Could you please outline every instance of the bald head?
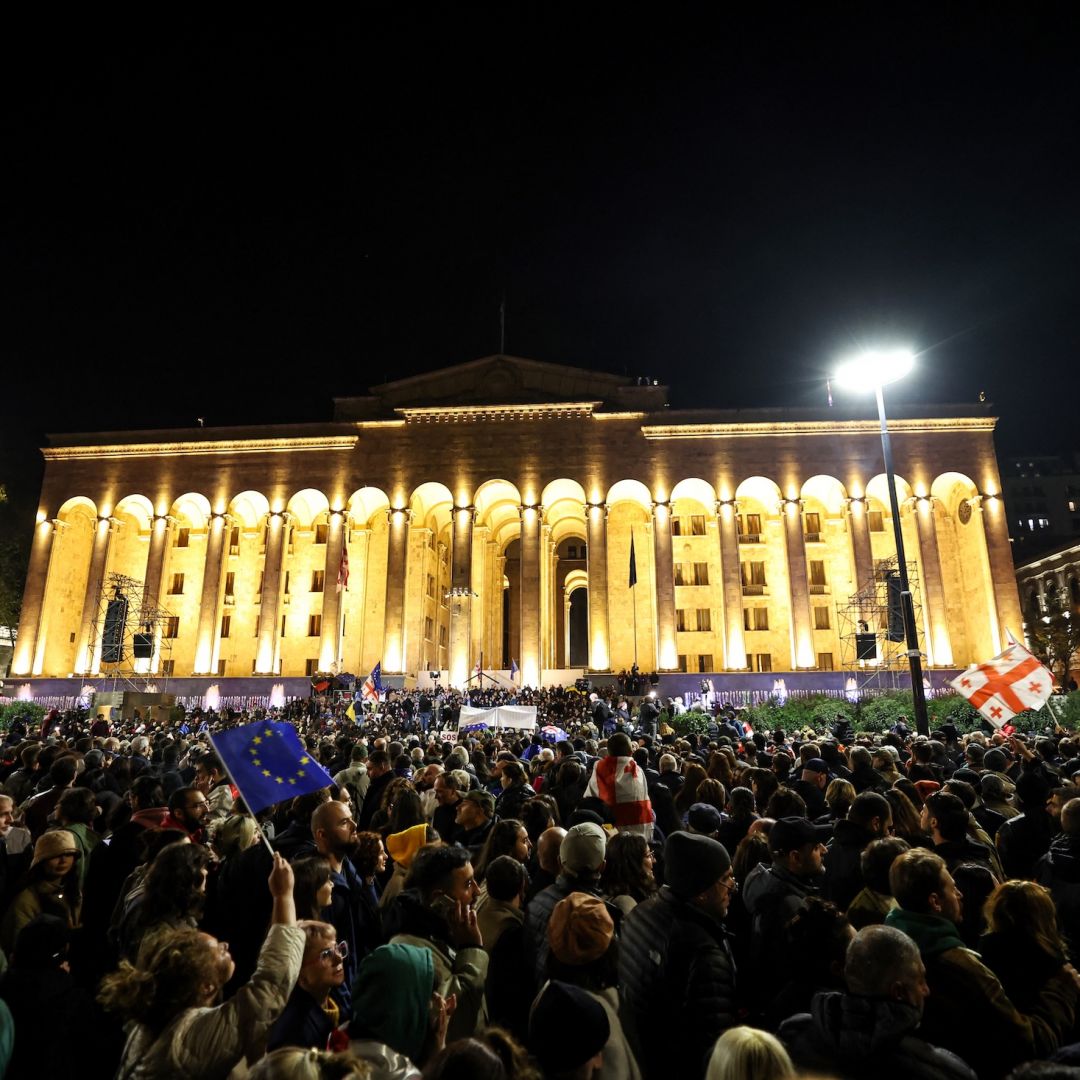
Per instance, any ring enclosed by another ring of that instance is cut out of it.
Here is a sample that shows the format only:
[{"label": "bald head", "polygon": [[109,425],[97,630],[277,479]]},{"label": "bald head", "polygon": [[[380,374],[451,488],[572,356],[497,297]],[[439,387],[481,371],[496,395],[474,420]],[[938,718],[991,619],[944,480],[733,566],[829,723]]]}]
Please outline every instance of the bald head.
[{"label": "bald head", "polygon": [[540,835],[537,846],[537,856],[540,867],[551,874],[558,874],[560,870],[560,860],[559,853],[562,842],[567,834],[565,829],[555,826],[546,830]]}]

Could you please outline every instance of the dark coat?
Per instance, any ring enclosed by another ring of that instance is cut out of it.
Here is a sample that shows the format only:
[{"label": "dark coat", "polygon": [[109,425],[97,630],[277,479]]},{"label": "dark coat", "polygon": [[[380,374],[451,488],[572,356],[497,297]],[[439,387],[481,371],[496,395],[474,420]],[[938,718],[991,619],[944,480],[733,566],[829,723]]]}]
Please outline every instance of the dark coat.
[{"label": "dark coat", "polygon": [[1070,943],[1074,965],[1080,958],[1080,836],[1070,836],[1064,833],[1054,838],[1047,853],[1036,864],[1034,876],[1038,883],[1049,889],[1057,910],[1060,929]]},{"label": "dark coat", "polygon": [[827,1073],[845,1080],[861,1080],[868,1075],[887,1080],[974,1080],[976,1074],[956,1055],[932,1045],[915,1035],[920,1019],[917,1009],[905,1003],[842,993],[825,992],[813,997],[810,1012],[794,1016],[781,1025],[779,1034],[796,1065],[803,1069]]},{"label": "dark coat", "polygon": [[707,1060],[719,1035],[739,1021],[736,988],[736,971],[726,931],[721,923],[679,898],[665,885],[657,895],[636,906],[625,920],[620,943],[619,968],[626,1031],[634,1041],[644,1076],[692,1080],[704,1076]]},{"label": "dark coat", "polygon": [[869,830],[847,819],[841,819],[835,823],[833,838],[828,847],[821,895],[837,905],[844,912],[865,885],[861,871],[861,854],[875,837]]}]

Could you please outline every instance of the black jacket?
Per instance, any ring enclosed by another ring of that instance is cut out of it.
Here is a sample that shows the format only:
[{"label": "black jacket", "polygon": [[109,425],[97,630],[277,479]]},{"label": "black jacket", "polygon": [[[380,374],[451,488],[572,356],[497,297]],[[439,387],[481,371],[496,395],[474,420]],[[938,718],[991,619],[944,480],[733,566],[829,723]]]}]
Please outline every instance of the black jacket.
[{"label": "black jacket", "polygon": [[876,998],[866,998],[844,993],[827,992],[816,995],[811,1004],[811,1012],[792,1017],[781,1025],[779,1034],[796,1065],[806,1070],[819,1071],[847,1080],[861,1080],[869,1076],[885,1080],[974,1080],[976,1074],[956,1055],[928,1043],[915,1035],[920,1018],[916,1009],[906,1003]]},{"label": "black jacket", "polygon": [[619,968],[626,1031],[634,1041],[644,1076],[694,1080],[703,1076],[709,1055],[719,1035],[739,1022],[735,966],[725,929],[719,922],[679,898],[665,885],[657,895],[635,907],[625,920],[620,943]]}]

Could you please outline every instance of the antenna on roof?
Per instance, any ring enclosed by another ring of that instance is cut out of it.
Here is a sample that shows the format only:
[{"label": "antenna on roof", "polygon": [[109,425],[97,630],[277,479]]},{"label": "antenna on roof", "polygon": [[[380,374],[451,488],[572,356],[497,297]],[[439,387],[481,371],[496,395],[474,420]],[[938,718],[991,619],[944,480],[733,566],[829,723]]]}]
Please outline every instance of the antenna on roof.
[{"label": "antenna on roof", "polygon": [[499,355],[505,355],[505,325],[506,305],[505,290],[500,304],[499,312],[500,332],[500,344]]}]

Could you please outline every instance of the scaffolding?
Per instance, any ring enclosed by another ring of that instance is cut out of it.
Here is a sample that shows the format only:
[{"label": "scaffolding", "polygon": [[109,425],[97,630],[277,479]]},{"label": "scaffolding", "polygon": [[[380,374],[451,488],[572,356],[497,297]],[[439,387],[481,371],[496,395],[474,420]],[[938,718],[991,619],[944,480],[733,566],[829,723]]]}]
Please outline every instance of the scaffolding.
[{"label": "scaffolding", "polygon": [[[910,669],[899,599],[899,564],[896,556],[874,562],[872,582],[850,596],[845,604],[838,605],[839,633],[842,669],[848,674],[847,693],[865,696],[890,690],[910,688]],[[925,656],[925,648],[920,585],[916,564],[908,562],[908,574],[920,651]],[[859,659],[859,635],[873,634],[874,654],[872,659]]]},{"label": "scaffolding", "polygon": [[[166,633],[167,624],[174,614],[147,596],[143,582],[118,573],[110,573],[99,599],[98,616],[93,625],[92,656],[99,657],[100,679],[112,682],[112,692],[125,689],[141,693],[165,693],[167,686],[173,640]],[[137,651],[150,654],[137,656]]]}]

